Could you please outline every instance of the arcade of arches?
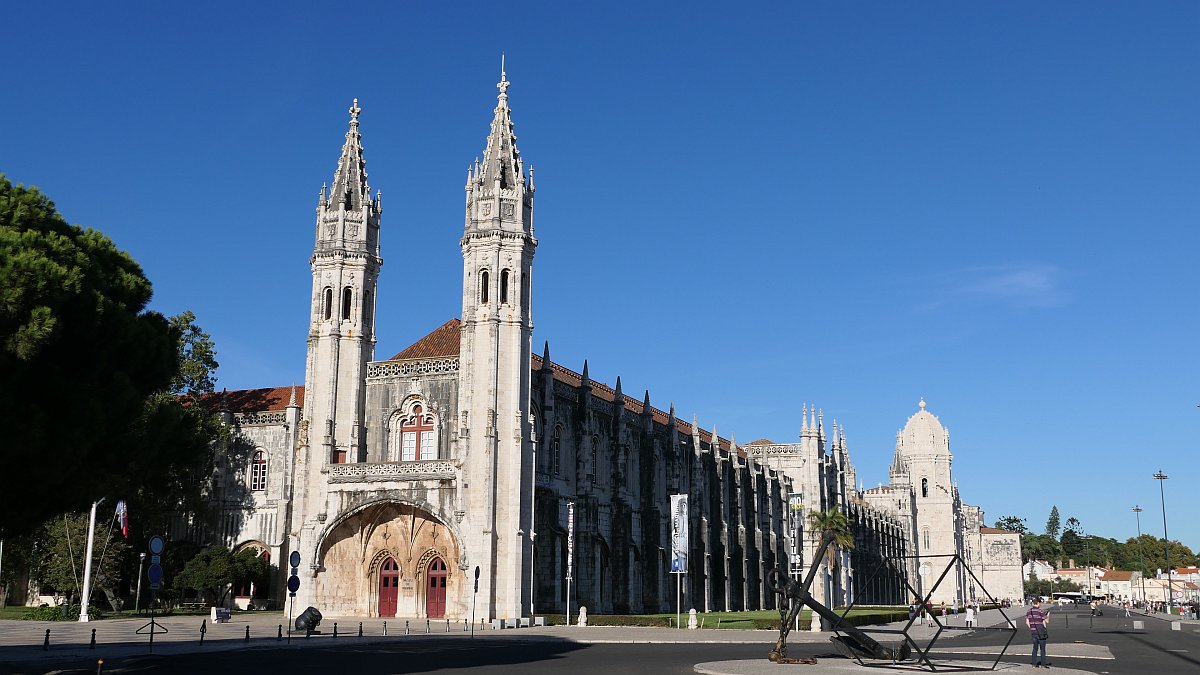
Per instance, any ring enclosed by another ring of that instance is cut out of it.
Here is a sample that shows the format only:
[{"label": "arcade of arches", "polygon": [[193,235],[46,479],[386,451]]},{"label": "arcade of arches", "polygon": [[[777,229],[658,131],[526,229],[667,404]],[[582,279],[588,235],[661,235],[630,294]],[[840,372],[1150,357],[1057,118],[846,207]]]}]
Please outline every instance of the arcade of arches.
[{"label": "arcade of arches", "polygon": [[459,585],[465,582],[458,568],[460,549],[451,530],[442,522],[425,510],[406,504],[387,502],[372,505],[356,511],[333,527],[321,546],[321,570],[315,579],[317,596],[322,599],[322,611],[332,615],[424,617],[433,618],[462,615]]}]

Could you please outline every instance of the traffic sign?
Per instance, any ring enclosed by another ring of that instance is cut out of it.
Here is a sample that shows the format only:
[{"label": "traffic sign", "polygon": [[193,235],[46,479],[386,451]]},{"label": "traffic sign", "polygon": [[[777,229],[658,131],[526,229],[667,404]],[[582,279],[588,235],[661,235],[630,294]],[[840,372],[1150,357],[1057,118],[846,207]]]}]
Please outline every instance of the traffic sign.
[{"label": "traffic sign", "polygon": [[299,551],[292,551],[289,558],[289,562],[291,567],[295,568],[300,565],[301,557]]},{"label": "traffic sign", "polygon": [[300,586],[300,580],[298,576],[293,575],[289,577],[287,583],[287,587],[290,593],[295,594],[298,590]]},{"label": "traffic sign", "polygon": [[161,554],[165,547],[165,542],[161,536],[155,535],[149,540],[149,549],[152,554],[157,555]]},{"label": "traffic sign", "polygon": [[160,586],[163,575],[162,567],[158,564],[151,564],[147,569],[147,578],[150,583],[151,590],[157,590]]}]

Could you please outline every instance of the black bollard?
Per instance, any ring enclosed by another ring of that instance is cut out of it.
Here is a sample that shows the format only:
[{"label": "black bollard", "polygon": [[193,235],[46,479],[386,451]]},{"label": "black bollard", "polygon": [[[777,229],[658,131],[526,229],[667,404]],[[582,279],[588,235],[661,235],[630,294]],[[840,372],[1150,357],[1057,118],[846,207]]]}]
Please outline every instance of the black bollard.
[{"label": "black bollard", "polygon": [[50,637],[50,629],[46,629],[44,641],[43,646],[43,651],[47,651],[49,647]]},{"label": "black bollard", "polygon": [[469,629],[468,623],[467,619],[464,618],[464,632],[467,632]]},{"label": "black bollard", "polygon": [[361,638],[363,637],[363,625],[361,621],[359,624],[358,635],[358,637]]},{"label": "black bollard", "polygon": [[450,632],[450,620],[448,619],[446,619],[446,632]]},{"label": "black bollard", "polygon": [[337,622],[334,622],[333,629],[333,638],[337,639],[338,635],[338,626]]},{"label": "black bollard", "polygon": [[250,627],[247,625],[245,628],[245,642],[249,644],[250,638]]},{"label": "black bollard", "polygon": [[90,640],[89,649],[94,650],[96,645],[96,629],[92,628],[91,631],[91,636]]},{"label": "black bollard", "polygon": [[430,633],[430,621],[431,620],[427,619],[427,634]]},{"label": "black bollard", "polygon": [[202,623],[200,629],[200,646],[203,646],[204,642],[205,635],[207,631],[206,624],[206,620],[202,620]]},{"label": "black bollard", "polygon": [[385,620],[383,623],[383,635],[386,636],[388,635],[387,627],[387,623]]},{"label": "black bollard", "polygon": [[278,627],[277,641],[282,641],[282,624],[279,624]]},{"label": "black bollard", "polygon": [[406,620],[405,625],[405,635],[409,635],[409,622],[410,621]]}]

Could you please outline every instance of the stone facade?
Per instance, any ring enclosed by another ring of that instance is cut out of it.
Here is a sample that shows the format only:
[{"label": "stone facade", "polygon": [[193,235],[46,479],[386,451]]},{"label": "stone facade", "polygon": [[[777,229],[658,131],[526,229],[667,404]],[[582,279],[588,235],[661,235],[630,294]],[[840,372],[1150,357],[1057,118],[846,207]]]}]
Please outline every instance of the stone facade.
[{"label": "stone facade", "polygon": [[[388,360],[373,359],[383,202],[368,186],[356,100],[332,186],[322,186],[317,206],[305,385],[298,387],[228,392],[212,400],[223,409],[234,439],[213,483],[211,527],[181,526],[175,537],[257,550],[282,565],[292,550],[301,553],[297,607],[313,605],[332,615],[465,618],[501,618],[563,612],[567,606],[568,506],[575,508],[570,607],[586,606],[592,613],[671,612],[681,592],[683,610],[724,611],[774,608],[775,597],[765,585],[769,570],[787,566],[790,550],[799,562],[811,563],[815,544],[803,525],[809,512],[837,508],[848,515],[857,546],[826,565],[817,589],[831,606],[847,602],[904,603],[901,579],[913,573],[904,560],[914,547],[912,535],[928,522],[944,549],[962,545],[956,490],[934,500],[913,496],[910,482],[888,488],[895,509],[858,490],[843,431],[835,425],[829,444],[821,415],[805,410],[800,444],[755,443],[745,447],[652,405],[649,392],[638,398],[625,395],[619,377],[613,386],[591,380],[586,361],[578,372],[551,361],[549,344],[533,355],[534,180],[518,150],[503,74],[482,160],[470,166],[465,191],[461,313]],[[680,578],[671,578],[671,496],[688,494],[689,568]],[[259,594],[267,605],[282,605],[285,566]],[[931,458],[936,484],[950,489],[948,454]],[[789,515],[788,496],[801,495],[804,507]]]}]

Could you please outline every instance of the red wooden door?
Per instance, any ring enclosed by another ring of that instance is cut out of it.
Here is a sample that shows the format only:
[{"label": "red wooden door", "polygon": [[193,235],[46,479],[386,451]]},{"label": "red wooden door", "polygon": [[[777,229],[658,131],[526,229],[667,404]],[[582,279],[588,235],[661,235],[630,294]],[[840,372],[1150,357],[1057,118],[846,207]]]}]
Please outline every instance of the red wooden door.
[{"label": "red wooden door", "polygon": [[428,576],[427,599],[427,618],[441,618],[445,616],[447,571],[444,561],[440,557],[432,560],[429,567]]},{"label": "red wooden door", "polygon": [[396,616],[399,574],[398,566],[394,559],[388,558],[382,565],[380,569],[379,612],[379,617],[392,617]]}]

